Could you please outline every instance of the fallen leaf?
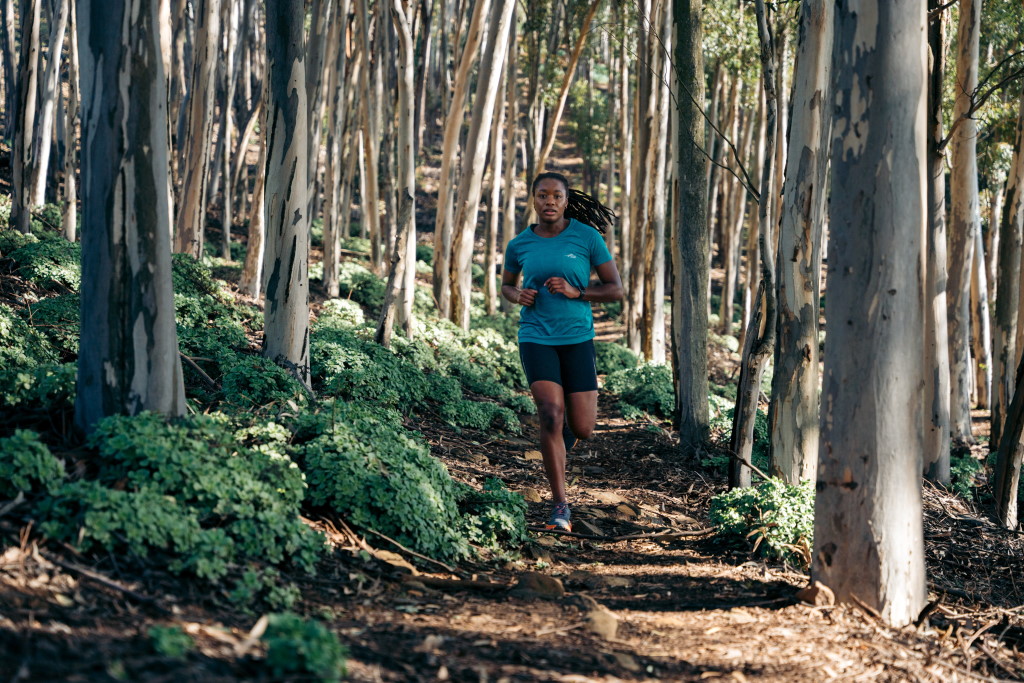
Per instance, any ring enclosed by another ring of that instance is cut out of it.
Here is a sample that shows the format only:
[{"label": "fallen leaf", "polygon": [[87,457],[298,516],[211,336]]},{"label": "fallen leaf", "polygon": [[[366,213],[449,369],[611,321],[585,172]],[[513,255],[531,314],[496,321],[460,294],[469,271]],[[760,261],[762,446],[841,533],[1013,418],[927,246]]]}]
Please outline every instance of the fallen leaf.
[{"label": "fallen leaf", "polygon": [[537,450],[532,450],[524,452],[524,458],[528,461],[540,461],[544,459],[541,452]]}]

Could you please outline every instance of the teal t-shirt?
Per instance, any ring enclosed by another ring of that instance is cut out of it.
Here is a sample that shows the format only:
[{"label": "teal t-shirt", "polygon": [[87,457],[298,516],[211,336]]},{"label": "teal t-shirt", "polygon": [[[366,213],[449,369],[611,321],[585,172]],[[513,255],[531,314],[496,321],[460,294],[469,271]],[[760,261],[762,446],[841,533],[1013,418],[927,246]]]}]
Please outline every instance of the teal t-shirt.
[{"label": "teal t-shirt", "polygon": [[571,218],[569,225],[555,237],[546,238],[537,235],[532,228],[527,228],[509,242],[504,259],[504,269],[515,274],[522,273],[523,279],[522,287],[537,290],[534,306],[523,306],[520,312],[519,341],[553,345],[577,344],[592,339],[595,335],[590,302],[550,293],[543,285],[549,277],[560,276],[574,287],[586,287],[590,280],[591,270],[611,260],[611,255],[600,233],[596,229]]}]

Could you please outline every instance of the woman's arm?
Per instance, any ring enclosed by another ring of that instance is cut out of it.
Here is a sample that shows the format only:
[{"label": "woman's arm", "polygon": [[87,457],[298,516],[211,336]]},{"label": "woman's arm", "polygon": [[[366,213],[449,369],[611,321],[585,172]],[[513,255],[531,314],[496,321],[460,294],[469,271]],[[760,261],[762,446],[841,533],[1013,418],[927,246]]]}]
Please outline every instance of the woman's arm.
[{"label": "woman's arm", "polygon": [[510,302],[527,306],[533,306],[537,291],[533,289],[522,289],[517,286],[520,274],[503,270],[502,275],[502,280],[501,293]]},{"label": "woman's arm", "polygon": [[[620,276],[614,261],[610,260],[596,268],[601,284],[586,288],[585,294],[561,277],[551,277],[544,284],[551,293],[560,293],[571,299],[581,298],[588,302],[611,302],[621,300],[623,296],[623,289]],[[505,289],[503,284],[503,294]]]}]

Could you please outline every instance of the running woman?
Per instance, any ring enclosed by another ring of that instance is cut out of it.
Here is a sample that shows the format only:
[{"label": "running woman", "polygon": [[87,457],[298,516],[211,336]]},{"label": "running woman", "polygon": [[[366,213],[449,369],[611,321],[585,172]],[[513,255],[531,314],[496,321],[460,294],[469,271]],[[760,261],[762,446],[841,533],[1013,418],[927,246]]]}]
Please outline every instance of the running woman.
[{"label": "running woman", "polygon": [[[601,234],[615,214],[588,195],[570,189],[567,179],[559,173],[543,172],[532,183],[532,197],[539,220],[511,240],[505,253],[501,295],[511,302],[522,305],[518,337],[521,360],[538,412],[540,427],[540,448],[554,506],[546,528],[571,531],[572,525],[565,485],[566,452],[580,439],[589,439],[595,427],[598,391],[591,303],[622,300],[623,290],[620,275]],[[590,286],[591,271],[595,268],[601,284]],[[523,287],[517,286],[521,274]]]}]

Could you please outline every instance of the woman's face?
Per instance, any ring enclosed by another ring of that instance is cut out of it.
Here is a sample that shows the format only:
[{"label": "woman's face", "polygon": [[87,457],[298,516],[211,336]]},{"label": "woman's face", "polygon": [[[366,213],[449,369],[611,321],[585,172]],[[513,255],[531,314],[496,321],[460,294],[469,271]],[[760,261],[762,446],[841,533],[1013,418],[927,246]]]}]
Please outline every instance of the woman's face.
[{"label": "woman's face", "polygon": [[567,190],[563,183],[556,179],[546,178],[538,182],[534,190],[534,196],[535,208],[541,221],[545,223],[555,223],[562,218],[567,206]]}]

